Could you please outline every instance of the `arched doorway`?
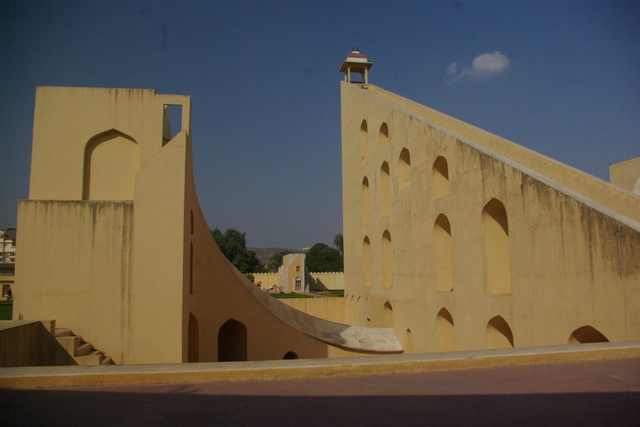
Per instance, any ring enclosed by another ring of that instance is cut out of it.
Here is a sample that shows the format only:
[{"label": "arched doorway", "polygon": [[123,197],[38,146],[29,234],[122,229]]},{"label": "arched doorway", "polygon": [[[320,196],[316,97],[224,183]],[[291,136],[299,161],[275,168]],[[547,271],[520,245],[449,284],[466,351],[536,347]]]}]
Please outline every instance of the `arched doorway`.
[{"label": "arched doorway", "polygon": [[218,334],[218,361],[222,362],[227,361],[247,361],[247,329],[244,324],[234,319],[230,319],[220,327]]}]

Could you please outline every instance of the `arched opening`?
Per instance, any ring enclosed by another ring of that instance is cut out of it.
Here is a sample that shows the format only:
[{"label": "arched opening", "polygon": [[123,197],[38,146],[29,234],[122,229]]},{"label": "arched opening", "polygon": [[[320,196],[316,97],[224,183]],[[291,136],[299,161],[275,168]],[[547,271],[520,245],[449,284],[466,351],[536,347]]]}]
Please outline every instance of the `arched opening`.
[{"label": "arched opening", "polygon": [[446,159],[442,156],[438,156],[435,161],[433,165],[432,172],[432,199],[436,199],[445,195],[449,194],[450,190],[449,185],[449,181],[448,164]]},{"label": "arched opening", "polygon": [[299,358],[297,354],[295,352],[291,351],[289,351],[283,356],[283,360],[296,359],[298,359]]},{"label": "arched opening", "polygon": [[485,279],[485,292],[489,294],[510,294],[512,290],[510,264],[509,231],[507,215],[504,205],[496,199],[491,199],[485,206],[482,212],[482,236],[483,260]]},{"label": "arched opening", "polygon": [[455,335],[454,322],[451,314],[446,308],[442,308],[438,313],[436,318],[437,340],[437,347],[439,352],[451,351],[455,351]]},{"label": "arched opening", "polygon": [[302,280],[300,277],[296,277],[295,280],[295,284],[294,288],[296,292],[302,292]]},{"label": "arched opening", "polygon": [[407,328],[405,332],[405,337],[403,346],[404,352],[404,354],[408,354],[413,353],[413,350],[412,333],[411,329]]},{"label": "arched opening", "polygon": [[392,288],[393,272],[393,250],[392,245],[391,236],[388,230],[385,230],[382,237],[382,270],[383,288]]},{"label": "arched opening", "polygon": [[391,202],[391,181],[390,176],[389,165],[387,162],[383,162],[380,171],[380,187],[381,209],[381,216],[388,216],[390,212]]},{"label": "arched opening", "polygon": [[199,362],[199,324],[197,318],[191,313],[189,314],[188,329],[188,350],[187,361],[190,363],[195,362]]},{"label": "arched opening", "polygon": [[570,344],[594,343],[603,342],[610,342],[601,332],[591,326],[587,325],[579,328],[572,332],[567,343]]},{"label": "arched opening", "polygon": [[391,304],[387,301],[384,305],[383,308],[383,327],[391,328],[394,326],[393,317],[393,309]]},{"label": "arched opening", "polygon": [[451,231],[449,220],[444,214],[440,214],[437,218],[434,224],[433,235],[434,265],[435,287],[438,292],[447,292],[452,291],[454,287],[453,280],[453,257]]},{"label": "arched opening", "polygon": [[230,319],[220,327],[218,334],[218,361],[222,362],[229,361],[247,361],[247,329],[244,324],[234,319]]},{"label": "arched opening", "polygon": [[372,278],[371,265],[371,249],[369,237],[365,236],[363,243],[363,273],[364,287],[371,287]]},{"label": "arched opening", "polygon": [[360,132],[360,145],[361,165],[363,165],[367,162],[368,146],[368,135],[367,124],[366,120],[363,120],[361,125]]},{"label": "arched opening", "polygon": [[370,204],[369,183],[368,178],[364,177],[362,184],[362,220],[363,224],[369,223],[370,219],[369,213],[370,211]]},{"label": "arched opening", "polygon": [[96,136],[89,140],[85,148],[84,161],[83,188],[83,200],[133,200],[135,176],[139,168],[139,147],[136,141],[128,135],[113,129]]},{"label": "arched opening", "polygon": [[389,132],[387,123],[383,122],[380,128],[379,135],[379,150],[383,150],[384,149],[389,145]]},{"label": "arched opening", "polygon": [[514,341],[511,329],[506,321],[500,316],[496,316],[488,322],[486,329],[486,341],[488,349],[493,349],[510,348],[514,347]]},{"label": "arched opening", "polygon": [[356,301],[355,310],[356,319],[355,322],[356,325],[360,325],[361,323],[361,302],[360,304],[361,297],[358,297]]},{"label": "arched opening", "polygon": [[411,183],[411,164],[410,153],[407,148],[403,148],[400,154],[398,162],[398,188],[400,189]]}]

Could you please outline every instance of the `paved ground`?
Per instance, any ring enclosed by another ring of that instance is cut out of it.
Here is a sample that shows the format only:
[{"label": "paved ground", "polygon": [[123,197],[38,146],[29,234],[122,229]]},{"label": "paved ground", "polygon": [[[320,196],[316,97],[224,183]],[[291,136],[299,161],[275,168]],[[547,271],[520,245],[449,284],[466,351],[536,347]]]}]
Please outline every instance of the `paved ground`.
[{"label": "paved ground", "polygon": [[439,426],[507,425],[511,426],[588,425],[640,425],[640,358],[621,360],[445,372],[274,381],[167,385],[94,387],[37,390],[0,390],[0,413],[2,425],[113,425],[193,425],[366,426],[370,425]]}]

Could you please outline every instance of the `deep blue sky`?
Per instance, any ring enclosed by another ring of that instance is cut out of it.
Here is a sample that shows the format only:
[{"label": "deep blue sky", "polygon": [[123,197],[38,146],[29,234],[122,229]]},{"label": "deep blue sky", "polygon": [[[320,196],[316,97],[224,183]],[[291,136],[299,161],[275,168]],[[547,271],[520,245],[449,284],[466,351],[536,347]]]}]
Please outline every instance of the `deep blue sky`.
[{"label": "deep blue sky", "polygon": [[589,1],[315,1],[192,1],[0,1],[0,145],[3,161],[0,170],[0,227],[16,224],[16,199],[27,198],[35,89],[36,85],[140,88],[154,88],[158,93],[191,95],[193,106],[192,126],[195,175],[200,203],[210,227],[235,228],[247,233],[248,245],[299,248],[321,242],[331,244],[334,234],[342,232],[340,135],[339,66],[355,45],[374,62],[370,82],[463,120],[604,179],[608,179],[608,164],[640,156],[640,2]]}]

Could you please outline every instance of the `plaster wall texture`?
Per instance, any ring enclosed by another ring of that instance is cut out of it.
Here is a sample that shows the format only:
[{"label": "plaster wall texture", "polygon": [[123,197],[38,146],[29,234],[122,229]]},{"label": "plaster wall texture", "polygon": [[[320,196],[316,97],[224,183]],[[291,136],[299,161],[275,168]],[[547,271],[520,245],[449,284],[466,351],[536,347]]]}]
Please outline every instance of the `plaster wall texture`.
[{"label": "plaster wall texture", "polygon": [[[340,272],[316,273],[312,272],[307,274],[307,278],[310,283],[309,285],[311,290],[327,289],[328,290],[344,290],[344,273]],[[253,273],[255,283],[261,283],[262,288],[269,288],[274,285],[279,286],[280,284],[280,275],[277,273]]]},{"label": "plaster wall texture", "polygon": [[[281,359],[290,351],[300,358],[336,356],[352,351],[399,353],[402,349],[392,330],[357,327],[322,320],[293,309],[265,294],[233,267],[217,248],[198,204],[193,176],[190,128],[190,98],[185,96],[157,95],[151,90],[39,87],[36,96],[30,198],[18,203],[18,225],[21,229],[20,255],[16,267],[16,287],[21,292],[14,305],[15,316],[23,315],[25,319],[55,318],[58,325],[86,338],[118,364],[199,362],[204,361]],[[167,105],[182,105],[182,128],[171,140],[168,134]]]},{"label": "plaster wall texture", "polygon": [[609,166],[611,183],[620,187],[637,195],[640,195],[640,157],[639,157],[615,164]]},{"label": "plaster wall texture", "polygon": [[328,297],[327,298],[320,297],[316,298],[291,298],[283,299],[282,302],[295,309],[304,312],[313,316],[339,323],[345,323],[345,298]]},{"label": "plaster wall texture", "polygon": [[587,324],[595,328],[612,341],[634,340],[640,338],[640,245],[640,198],[517,145],[371,85],[364,87],[343,82],[341,86],[342,114],[346,322],[359,325],[392,326],[407,352],[421,352],[566,344],[573,331]]}]

